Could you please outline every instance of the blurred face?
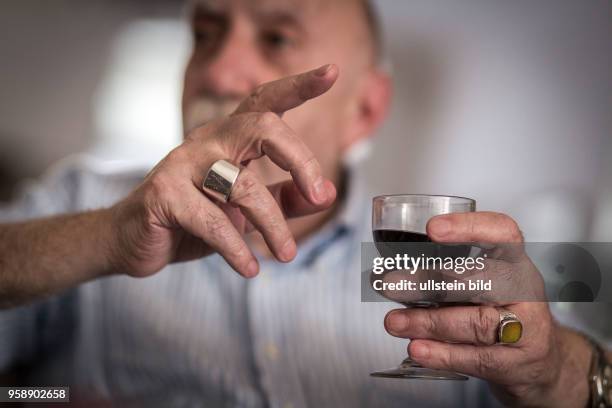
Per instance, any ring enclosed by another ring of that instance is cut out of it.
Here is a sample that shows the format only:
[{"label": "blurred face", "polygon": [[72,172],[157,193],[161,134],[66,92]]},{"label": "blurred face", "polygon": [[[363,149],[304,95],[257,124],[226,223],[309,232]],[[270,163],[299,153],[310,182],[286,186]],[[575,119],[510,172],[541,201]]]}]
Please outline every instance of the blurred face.
[{"label": "blurred face", "polygon": [[[315,68],[328,63],[336,63],[340,69],[340,78],[330,92],[285,114],[283,118],[311,149],[319,160],[327,177],[336,182],[342,154],[358,136],[359,131],[354,125],[360,113],[361,84],[372,68],[370,38],[363,12],[357,0],[197,0],[192,16],[194,49],[186,70],[183,97],[183,119],[186,132],[216,117],[230,114],[240,101],[249,94],[260,84]],[[249,165],[267,184],[287,179],[289,175],[264,158]]]}]

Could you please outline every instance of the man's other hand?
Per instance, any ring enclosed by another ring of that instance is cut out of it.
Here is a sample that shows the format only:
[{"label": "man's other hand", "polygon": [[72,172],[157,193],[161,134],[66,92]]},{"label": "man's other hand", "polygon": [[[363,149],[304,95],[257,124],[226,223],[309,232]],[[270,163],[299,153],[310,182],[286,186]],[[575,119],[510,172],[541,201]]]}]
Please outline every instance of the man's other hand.
[{"label": "man's other hand", "polygon": [[[499,400],[511,406],[566,407],[585,407],[588,399],[588,384],[587,379],[591,353],[588,342],[578,334],[561,326],[554,321],[547,303],[542,301],[518,302],[448,307],[433,309],[397,309],[388,313],[385,319],[385,328],[393,336],[411,339],[408,352],[412,359],[424,367],[454,371],[488,380]],[[427,232],[434,242],[446,243],[467,242],[498,244],[509,244],[510,251],[502,256],[512,268],[508,270],[510,276],[530,276],[529,282],[538,287],[534,274],[539,273],[523,249],[523,237],[515,221],[506,215],[492,212],[475,212],[443,215],[432,218],[427,224]],[[515,314],[522,321],[523,333],[519,341],[513,344],[498,344],[497,331],[500,321],[500,309],[505,309]],[[542,295],[533,299],[544,299]]]}]

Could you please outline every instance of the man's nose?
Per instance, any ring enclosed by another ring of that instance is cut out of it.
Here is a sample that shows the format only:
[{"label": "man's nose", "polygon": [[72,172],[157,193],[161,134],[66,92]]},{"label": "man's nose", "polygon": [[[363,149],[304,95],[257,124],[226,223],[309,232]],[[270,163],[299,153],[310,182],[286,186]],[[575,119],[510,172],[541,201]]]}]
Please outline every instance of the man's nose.
[{"label": "man's nose", "polygon": [[256,44],[243,33],[235,32],[230,32],[215,54],[203,68],[202,74],[205,86],[209,92],[218,96],[231,96],[242,97],[249,94],[262,80],[262,62],[257,52]]}]

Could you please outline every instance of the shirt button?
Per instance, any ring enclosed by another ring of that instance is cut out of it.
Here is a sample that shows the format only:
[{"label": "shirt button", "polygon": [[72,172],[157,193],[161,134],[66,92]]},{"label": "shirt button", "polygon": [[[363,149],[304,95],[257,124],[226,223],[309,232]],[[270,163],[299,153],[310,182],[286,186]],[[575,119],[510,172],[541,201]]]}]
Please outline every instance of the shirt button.
[{"label": "shirt button", "polygon": [[265,346],[264,351],[265,355],[269,360],[274,361],[278,360],[279,355],[280,353],[277,346],[273,343],[267,343]]}]

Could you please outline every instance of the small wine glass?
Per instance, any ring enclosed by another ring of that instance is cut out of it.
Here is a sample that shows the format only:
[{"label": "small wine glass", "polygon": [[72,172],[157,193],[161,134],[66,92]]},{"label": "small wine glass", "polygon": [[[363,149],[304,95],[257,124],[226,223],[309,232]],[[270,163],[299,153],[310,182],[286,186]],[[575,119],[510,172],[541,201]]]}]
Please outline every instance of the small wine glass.
[{"label": "small wine glass", "polygon": [[[373,199],[372,220],[372,226],[375,243],[381,256],[393,256],[388,253],[398,249],[392,244],[386,247],[385,243],[410,242],[431,242],[426,233],[426,225],[429,219],[437,215],[453,213],[472,212],[476,210],[476,201],[469,198],[455,196],[399,194],[378,196]],[[466,376],[450,371],[426,368],[406,357],[398,367],[371,373],[371,376],[391,378],[410,378],[456,380],[468,380]],[[441,306],[433,300],[420,300],[403,303],[407,308],[424,307],[422,308]]]}]

